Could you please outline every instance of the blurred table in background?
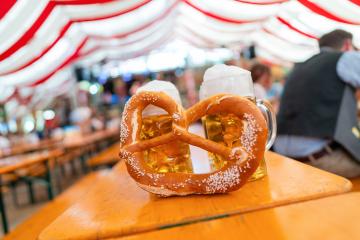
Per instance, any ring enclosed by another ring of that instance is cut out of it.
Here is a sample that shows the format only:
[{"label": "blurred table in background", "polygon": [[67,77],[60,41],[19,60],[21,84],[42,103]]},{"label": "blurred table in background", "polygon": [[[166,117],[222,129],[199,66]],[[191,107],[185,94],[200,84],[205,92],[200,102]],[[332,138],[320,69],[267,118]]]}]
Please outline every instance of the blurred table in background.
[{"label": "blurred table in background", "polygon": [[120,135],[120,130],[116,128],[114,129],[106,129],[83,135],[79,134],[72,134],[67,137],[54,139],[46,139],[33,143],[24,143],[18,144],[9,148],[0,149],[0,158],[32,152],[60,147],[66,148],[67,149],[86,146],[86,145],[93,144],[109,139],[114,139],[114,141],[119,139]]},{"label": "blurred table in background", "polygon": [[[52,181],[51,170],[56,164],[60,165],[67,161],[73,161],[74,158],[80,157],[84,166],[85,164],[85,160],[84,156],[92,151],[96,152],[99,148],[108,146],[108,144],[116,141],[120,138],[119,129],[108,129],[84,135],[73,135],[63,139],[53,140],[44,140],[37,143],[17,146],[8,151],[7,155],[12,155],[12,156],[0,158],[0,186],[4,185],[7,178],[10,174],[24,178],[30,178],[42,175],[46,183],[49,199],[53,199],[54,193]],[[4,233],[8,231],[6,208],[4,204],[2,191],[0,191],[0,207]],[[33,191],[29,189],[31,202],[34,202]],[[24,152],[27,154],[19,154]]]},{"label": "blurred table in background", "polygon": [[[229,216],[236,214],[249,212],[314,199],[321,198],[346,192],[351,189],[351,184],[348,180],[268,151],[266,157],[268,176],[262,179],[248,183],[239,190],[228,194],[210,195],[212,196],[197,195],[182,197],[161,198],[147,192],[138,187],[128,174],[124,163],[120,162],[120,170],[113,171],[97,182],[87,195],[61,215],[40,234],[39,239],[43,240],[54,239],[98,239],[125,236],[143,232],[186,224],[198,221],[202,221]],[[261,229],[261,224],[256,227]]]},{"label": "blurred table in background", "polygon": [[97,144],[102,141],[111,140],[115,141],[119,139],[120,137],[120,131],[117,129],[109,129],[107,130],[103,130],[83,135],[80,134],[67,137],[63,139],[62,144],[61,146],[65,148],[66,149],[77,148],[87,146],[91,144]]},{"label": "blurred table in background", "polygon": [[[0,159],[0,186],[3,186],[6,175],[12,173],[17,172],[16,175],[23,176],[31,175],[44,174],[44,179],[47,183],[47,187],[49,198],[52,199],[53,195],[52,182],[50,172],[51,165],[50,161],[58,157],[63,153],[61,149],[57,149],[48,151],[47,150],[34,153],[24,154]],[[0,208],[3,227],[3,231],[6,233],[8,230],[8,226],[6,212],[6,208],[4,204],[3,195],[2,189],[0,189]]]},{"label": "blurred table in background", "polygon": [[54,148],[55,146],[61,142],[61,140],[59,139],[44,139],[46,140],[41,140],[37,142],[33,143],[26,143],[18,144],[9,148],[1,149],[0,152],[0,158],[26,153],[31,152],[38,151],[46,149]]}]

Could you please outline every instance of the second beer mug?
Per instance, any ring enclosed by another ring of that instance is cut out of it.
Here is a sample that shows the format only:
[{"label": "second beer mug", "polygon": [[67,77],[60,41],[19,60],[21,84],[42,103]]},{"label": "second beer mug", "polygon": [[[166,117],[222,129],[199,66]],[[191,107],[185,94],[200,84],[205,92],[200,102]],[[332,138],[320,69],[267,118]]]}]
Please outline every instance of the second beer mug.
[{"label": "second beer mug", "polygon": [[[250,72],[235,66],[228,66],[221,64],[207,69],[204,75],[204,80],[200,88],[200,100],[204,99],[217,94],[223,93],[227,93],[246,97],[255,104],[256,104],[263,113],[268,125],[268,139],[266,147],[267,151],[271,147],[275,139],[276,133],[276,120],[275,115],[270,104],[262,100],[256,100],[254,95],[253,84]],[[235,147],[240,145],[240,138],[244,129],[246,129],[247,122],[241,120],[232,114],[219,114],[217,115],[207,115],[202,119],[206,137],[211,140],[225,145],[229,147]],[[214,154],[209,154],[210,160],[210,165],[212,170],[216,170],[222,167],[226,162],[222,157]],[[266,169],[265,160],[262,159],[258,168],[250,179],[251,180],[256,180],[266,175]]]}]

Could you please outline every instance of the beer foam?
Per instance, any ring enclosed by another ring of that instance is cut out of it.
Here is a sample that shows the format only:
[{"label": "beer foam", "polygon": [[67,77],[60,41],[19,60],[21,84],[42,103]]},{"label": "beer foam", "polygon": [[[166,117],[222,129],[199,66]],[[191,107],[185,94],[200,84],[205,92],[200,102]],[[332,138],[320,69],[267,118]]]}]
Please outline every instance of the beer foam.
[{"label": "beer foam", "polygon": [[252,80],[250,71],[234,66],[230,66],[223,64],[217,64],[212,67],[208,68],[205,72],[203,81],[200,87],[200,99],[208,98],[214,95],[222,93],[226,93],[238,95],[248,97],[254,97],[253,81]]},{"label": "beer foam", "polygon": [[[181,100],[180,95],[175,85],[170,82],[167,81],[153,80],[144,85],[137,89],[136,93],[147,91],[159,92],[163,92],[167,94],[169,96],[173,98],[177,103],[181,105]],[[145,116],[160,115],[167,114],[167,113],[164,109],[157,107],[153,105],[149,105],[143,110],[142,115]]]}]

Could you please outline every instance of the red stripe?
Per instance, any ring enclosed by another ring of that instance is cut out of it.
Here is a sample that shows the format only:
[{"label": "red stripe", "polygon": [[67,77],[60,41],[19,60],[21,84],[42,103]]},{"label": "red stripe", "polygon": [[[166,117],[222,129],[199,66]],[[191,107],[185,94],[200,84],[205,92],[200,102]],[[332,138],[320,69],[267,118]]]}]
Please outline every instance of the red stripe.
[{"label": "red stripe", "polygon": [[[155,29],[143,36],[141,36],[141,37],[134,40],[129,41],[110,46],[111,47],[118,47],[125,46],[139,42],[147,38],[155,33],[159,31],[159,29],[163,30],[163,28],[159,28]],[[123,38],[114,37],[110,37],[113,39],[121,39]]]},{"label": "red stripe", "polygon": [[87,51],[83,53],[79,53],[78,57],[80,58],[84,56],[86,56],[94,52],[96,52],[96,51],[101,49],[101,48],[100,46],[96,46]]},{"label": "red stripe", "polygon": [[205,15],[218,20],[226,22],[234,23],[238,24],[249,23],[263,20],[264,19],[254,20],[249,20],[251,21],[245,20],[240,20],[229,18],[228,18],[221,16],[215,14],[205,10],[193,4],[188,0],[184,0],[182,1],[198,11],[204,14]]},{"label": "red stripe", "polygon": [[128,32],[115,35],[111,36],[112,37],[107,37],[95,35],[94,35],[89,36],[96,39],[100,39],[119,38],[123,38],[140,31],[145,29],[151,26],[156,23],[160,20],[164,18],[171,13],[171,11],[180,3],[177,1],[167,9],[161,14],[157,17],[148,23],[145,24],[133,30]]},{"label": "red stripe", "polygon": [[281,17],[277,16],[276,18],[282,23],[291,29],[301,34],[310,38],[316,39],[316,40],[319,38],[311,34],[304,32],[301,30],[297,28],[292,25],[287,21]]},{"label": "red stripe", "polygon": [[[351,21],[341,18],[326,10],[314,3],[310,1],[306,0],[298,0],[300,3],[314,12],[327,18],[343,23],[358,25],[360,24],[360,20],[359,22],[355,22]],[[355,2],[359,2],[358,0]]]},{"label": "red stripe", "polygon": [[53,9],[55,5],[55,4],[50,2],[47,5],[36,21],[34,23],[14,44],[0,55],[0,61],[4,60],[5,59],[11,55],[16,51],[29,42],[31,38],[35,35],[36,32],[49,15]]},{"label": "red stripe", "polygon": [[[21,38],[16,41],[11,47],[1,54],[0,55],[0,61],[10,56],[15,52],[17,51],[23,46],[28,43],[50,14],[56,5],[55,1],[51,2],[50,1],[39,17],[34,23]],[[110,14],[106,16],[99,17],[93,18],[80,19],[73,21],[69,21],[72,23],[76,22],[89,21],[97,20],[114,17],[115,16],[119,16],[123,14],[127,13],[136,9],[143,6],[151,1],[152,0],[145,0],[145,1],[138,4],[128,9],[126,9],[114,14]],[[83,0],[84,3],[89,1],[87,0]],[[39,54],[42,55],[43,53]],[[59,40],[58,38],[57,41]]]},{"label": "red stripe", "polygon": [[68,22],[61,30],[59,35],[55,40],[54,42],[53,42],[47,47],[38,55],[34,58],[28,62],[22,65],[17,68],[7,72],[1,73],[0,76],[2,76],[16,72],[21,70],[29,66],[34,63],[45,55],[65,34],[68,29],[70,28],[71,24],[71,22]]},{"label": "red stripe", "polygon": [[[7,72],[1,73],[0,76],[1,76],[13,73],[21,70],[29,66],[38,60],[42,57],[62,38],[73,23],[75,22],[82,21],[80,20],[77,20],[73,21],[69,21],[61,30],[58,37],[47,47],[38,55],[33,59],[26,63],[22,65],[17,68]],[[126,13],[142,6],[149,2],[149,0],[148,0],[141,3],[136,6],[122,11],[115,14],[118,15],[124,14]],[[17,50],[21,48],[19,46],[18,48],[13,50],[13,51],[10,55],[17,51]],[[85,19],[85,21],[90,21],[87,19]],[[106,17],[111,17],[110,15]],[[132,34],[130,33],[132,32],[128,33],[126,34]]]},{"label": "red stripe", "polygon": [[3,0],[1,4],[0,5],[0,20],[5,16],[7,12],[11,9],[16,2],[16,0]]},{"label": "red stripe", "polygon": [[57,4],[55,5],[75,5],[92,4],[98,4],[110,2],[117,1],[115,0],[53,0],[51,1]]},{"label": "red stripe", "polygon": [[[160,39],[151,44],[145,48],[139,51],[131,53],[127,53],[132,57],[126,56],[124,59],[123,57],[117,58],[111,58],[109,59],[116,60],[120,60],[132,58],[143,55],[143,52],[146,51],[150,51],[159,46],[169,39],[171,36],[171,34],[165,34],[164,36],[160,37]],[[110,49],[115,47],[95,47],[84,53],[79,55],[79,59],[80,57],[84,57],[98,50],[103,49]]]},{"label": "red stripe", "polygon": [[118,16],[122,15],[137,9],[147,4],[153,0],[146,0],[142,2],[127,9],[125,9],[119,12],[99,17],[94,17],[78,19],[74,20],[77,22],[81,22],[92,21],[101,20]]},{"label": "red stripe", "polygon": [[286,42],[288,42],[292,44],[295,44],[300,46],[304,46],[308,47],[312,45],[306,44],[304,44],[291,42],[287,39],[272,31],[265,27],[263,27],[262,30],[267,33]]},{"label": "red stripe", "polygon": [[360,0],[348,0],[351,2],[355,4],[360,6]]},{"label": "red stripe", "polygon": [[76,49],[71,56],[70,56],[60,65],[54,70],[42,78],[34,82],[27,85],[27,86],[32,87],[34,87],[45,82],[51,77],[58,71],[65,67],[71,63],[76,59],[77,59],[79,53],[82,48],[88,40],[88,37],[86,37],[80,44]]},{"label": "red stripe", "polygon": [[289,1],[287,0],[282,0],[266,1],[262,2],[260,1],[256,1],[240,0],[235,0],[235,1],[248,4],[263,5],[267,5],[278,4],[283,3]]}]

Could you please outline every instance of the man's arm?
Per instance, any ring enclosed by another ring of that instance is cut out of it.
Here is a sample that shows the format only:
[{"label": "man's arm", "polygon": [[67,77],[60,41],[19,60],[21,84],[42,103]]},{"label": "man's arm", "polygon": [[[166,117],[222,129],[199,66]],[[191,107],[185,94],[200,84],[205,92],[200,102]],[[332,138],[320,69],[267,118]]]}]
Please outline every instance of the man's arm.
[{"label": "man's arm", "polygon": [[347,83],[356,88],[360,88],[360,52],[350,51],[349,52],[345,52],[340,58],[337,64],[337,73],[342,80]]}]

